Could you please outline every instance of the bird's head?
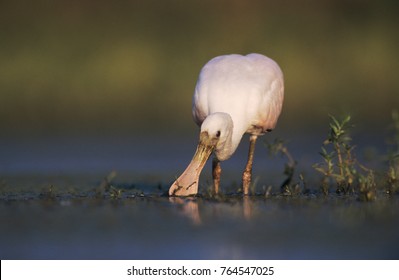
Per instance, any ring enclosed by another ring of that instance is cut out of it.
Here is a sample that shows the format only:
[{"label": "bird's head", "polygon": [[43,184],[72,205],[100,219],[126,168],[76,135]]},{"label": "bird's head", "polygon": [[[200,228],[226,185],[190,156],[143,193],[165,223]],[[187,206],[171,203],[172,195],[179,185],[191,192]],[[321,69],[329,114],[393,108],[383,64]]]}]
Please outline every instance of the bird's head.
[{"label": "bird's head", "polygon": [[223,113],[215,113],[208,116],[203,122],[201,126],[199,141],[196,151],[191,162],[183,173],[172,185],[169,190],[169,195],[182,196],[195,195],[198,191],[198,186],[199,176],[206,162],[214,150],[214,152],[219,160],[224,160],[224,152],[231,144],[231,138],[233,127],[233,123],[230,115]]},{"label": "bird's head", "polygon": [[233,130],[233,122],[229,114],[225,113],[218,112],[210,115],[204,120],[201,126],[200,139],[200,144],[210,146],[216,155],[219,160],[225,160],[226,158],[225,154],[230,150],[232,134]]}]

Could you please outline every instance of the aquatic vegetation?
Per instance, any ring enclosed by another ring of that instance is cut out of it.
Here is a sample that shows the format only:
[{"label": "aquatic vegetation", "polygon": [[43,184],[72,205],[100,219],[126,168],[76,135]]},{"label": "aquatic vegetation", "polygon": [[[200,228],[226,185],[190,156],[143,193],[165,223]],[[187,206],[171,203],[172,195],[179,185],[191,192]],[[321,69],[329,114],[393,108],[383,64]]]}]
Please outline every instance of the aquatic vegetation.
[{"label": "aquatic vegetation", "polygon": [[323,158],[323,162],[314,164],[312,167],[323,175],[321,186],[322,193],[328,195],[331,184],[335,183],[336,187],[336,193],[341,194],[355,193],[357,190],[360,196],[366,200],[373,200],[375,197],[376,187],[374,171],[361,164],[356,158],[354,154],[355,147],[350,136],[350,130],[353,126],[350,122],[351,118],[349,115],[340,120],[330,115],[329,132],[327,139],[323,143],[320,154]]},{"label": "aquatic vegetation", "polygon": [[108,195],[112,199],[118,199],[122,198],[122,196],[123,190],[119,188],[114,187],[112,183],[117,174],[114,170],[106,176],[98,187],[94,190],[97,198],[100,198],[106,196],[104,195]]},{"label": "aquatic vegetation", "polygon": [[109,192],[112,185],[112,181],[117,175],[118,174],[114,171],[112,171],[106,176],[98,187],[95,191],[97,194],[101,195],[105,192]]},{"label": "aquatic vegetation", "polygon": [[375,178],[373,170],[367,169],[367,175],[359,174],[358,182],[359,192],[359,199],[365,201],[371,201],[375,199],[376,199],[377,185],[375,181]]},{"label": "aquatic vegetation", "polygon": [[112,186],[111,186],[109,191],[109,195],[111,199],[118,199],[122,198],[122,196],[123,190],[121,189],[116,188]]},{"label": "aquatic vegetation", "polygon": [[337,192],[342,192],[347,193],[350,189],[353,183],[356,172],[354,165],[354,161],[352,151],[354,147],[350,144],[351,140],[349,136],[350,120],[350,116],[345,117],[343,120],[339,121],[335,117],[330,116],[329,132],[328,137],[324,142],[320,154],[325,162],[313,165],[316,170],[324,175],[322,182],[322,191],[327,195],[331,181],[335,182],[337,186]]}]

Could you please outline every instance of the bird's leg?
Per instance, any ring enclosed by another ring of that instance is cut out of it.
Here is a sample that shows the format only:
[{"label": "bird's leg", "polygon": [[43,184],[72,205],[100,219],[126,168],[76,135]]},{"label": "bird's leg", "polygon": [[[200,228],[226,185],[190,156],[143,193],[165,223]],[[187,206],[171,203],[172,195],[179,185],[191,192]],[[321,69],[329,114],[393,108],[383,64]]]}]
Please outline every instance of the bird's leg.
[{"label": "bird's leg", "polygon": [[221,172],[221,168],[220,161],[215,157],[214,156],[212,163],[212,167],[213,185],[214,190],[213,188],[215,194],[219,194],[220,178]]},{"label": "bird's leg", "polygon": [[252,175],[252,168],[254,152],[255,148],[255,144],[257,139],[257,136],[255,135],[251,135],[250,138],[250,143],[248,156],[248,160],[244,171],[243,174],[242,181],[243,179],[243,191],[244,195],[248,195],[249,193],[249,188],[251,183]]}]

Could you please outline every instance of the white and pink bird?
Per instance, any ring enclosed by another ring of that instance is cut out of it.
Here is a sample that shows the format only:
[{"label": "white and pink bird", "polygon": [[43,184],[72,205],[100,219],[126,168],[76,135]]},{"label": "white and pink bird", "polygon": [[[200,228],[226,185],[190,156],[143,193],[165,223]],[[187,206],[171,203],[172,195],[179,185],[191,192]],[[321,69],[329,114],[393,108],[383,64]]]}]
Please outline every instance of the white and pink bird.
[{"label": "white and pink bird", "polygon": [[251,182],[253,156],[257,137],[274,129],[281,111],[284,97],[284,84],[282,71],[276,62],[263,55],[253,53],[244,56],[235,54],[219,56],[212,59],[201,70],[193,98],[192,111],[194,120],[200,127],[200,133],[198,147],[189,165],[179,178],[172,184],[169,190],[169,196],[189,196],[198,194],[199,176],[206,162],[213,152],[215,155],[212,166],[213,172],[214,192],[219,193],[220,177],[221,171],[220,162],[229,159],[235,151],[245,133],[250,134],[250,145],[247,165],[244,170],[242,178],[244,195],[248,195]]}]

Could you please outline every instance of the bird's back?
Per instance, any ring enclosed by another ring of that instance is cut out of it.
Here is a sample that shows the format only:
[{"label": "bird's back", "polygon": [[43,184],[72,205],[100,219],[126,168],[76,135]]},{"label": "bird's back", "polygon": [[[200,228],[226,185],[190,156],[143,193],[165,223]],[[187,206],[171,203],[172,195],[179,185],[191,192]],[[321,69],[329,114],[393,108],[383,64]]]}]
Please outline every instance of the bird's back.
[{"label": "bird's back", "polygon": [[202,69],[195,89],[195,93],[193,99],[193,118],[199,126],[208,115],[217,112],[224,112],[229,114],[232,118],[235,128],[248,133],[261,134],[274,128],[281,111],[283,101],[284,91],[283,74],[276,62],[265,56],[258,54],[250,54],[245,56],[233,54],[216,57],[208,62]]}]

